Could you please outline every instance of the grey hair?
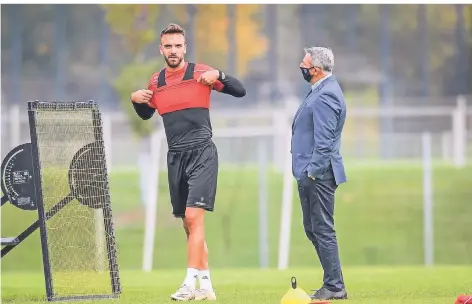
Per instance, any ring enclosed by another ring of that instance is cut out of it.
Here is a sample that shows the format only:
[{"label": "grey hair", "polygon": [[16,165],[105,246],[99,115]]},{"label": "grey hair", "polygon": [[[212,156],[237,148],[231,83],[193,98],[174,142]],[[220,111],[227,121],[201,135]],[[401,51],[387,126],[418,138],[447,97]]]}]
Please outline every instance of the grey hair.
[{"label": "grey hair", "polygon": [[327,72],[332,72],[334,68],[334,56],[333,52],[330,48],[324,47],[312,47],[308,48],[305,48],[304,51],[310,55],[312,59],[312,65],[315,67],[319,67],[323,70]]}]

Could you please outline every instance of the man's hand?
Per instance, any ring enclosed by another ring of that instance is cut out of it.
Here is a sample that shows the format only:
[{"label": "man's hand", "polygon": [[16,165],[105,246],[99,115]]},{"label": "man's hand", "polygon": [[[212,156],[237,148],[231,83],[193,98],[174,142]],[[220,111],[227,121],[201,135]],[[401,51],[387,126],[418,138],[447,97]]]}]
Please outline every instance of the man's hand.
[{"label": "man's hand", "polygon": [[145,90],[143,89],[133,92],[131,95],[131,101],[135,102],[136,103],[148,103],[152,97],[153,95],[153,91],[149,90]]},{"label": "man's hand", "polygon": [[214,83],[219,77],[219,71],[217,70],[210,70],[212,71],[207,71],[200,75],[200,76],[197,80],[197,82],[210,86],[214,84]]}]

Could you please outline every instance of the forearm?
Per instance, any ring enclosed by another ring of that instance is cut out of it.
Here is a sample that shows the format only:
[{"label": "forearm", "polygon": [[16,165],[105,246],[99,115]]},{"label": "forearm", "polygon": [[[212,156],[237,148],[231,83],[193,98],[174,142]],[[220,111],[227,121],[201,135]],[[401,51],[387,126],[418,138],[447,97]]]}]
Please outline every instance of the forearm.
[{"label": "forearm", "polygon": [[308,170],[309,175],[316,178],[322,178],[322,177],[327,170],[330,164],[330,160],[331,154],[330,147],[324,146],[317,146],[319,147],[315,147]]},{"label": "forearm", "polygon": [[229,75],[224,75],[220,70],[220,74],[218,80],[223,84],[223,88],[220,92],[226,94],[236,97],[243,97],[246,95],[246,91],[243,85],[238,79],[234,77]]},{"label": "forearm", "polygon": [[155,112],[155,109],[152,108],[147,105],[148,104],[142,103],[136,103],[132,101],[132,106],[133,104],[134,109],[138,116],[144,120],[147,120],[151,118]]}]

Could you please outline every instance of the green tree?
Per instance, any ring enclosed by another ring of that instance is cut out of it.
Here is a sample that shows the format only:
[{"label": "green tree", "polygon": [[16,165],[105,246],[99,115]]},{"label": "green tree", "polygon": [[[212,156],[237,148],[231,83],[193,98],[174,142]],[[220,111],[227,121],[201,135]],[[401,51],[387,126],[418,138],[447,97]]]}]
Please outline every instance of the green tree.
[{"label": "green tree", "polygon": [[159,5],[140,5],[128,4],[124,5],[108,4],[102,6],[106,13],[106,20],[112,31],[121,37],[123,44],[131,56],[131,60],[126,64],[122,66],[119,73],[112,79],[112,84],[117,91],[124,109],[128,116],[132,129],[137,136],[141,138],[146,137],[153,131],[153,125],[139,118],[134,111],[129,99],[131,92],[144,87],[147,83],[148,79],[156,70],[159,64],[159,60],[144,60],[142,54],[145,48],[157,38],[155,25],[159,12]]}]

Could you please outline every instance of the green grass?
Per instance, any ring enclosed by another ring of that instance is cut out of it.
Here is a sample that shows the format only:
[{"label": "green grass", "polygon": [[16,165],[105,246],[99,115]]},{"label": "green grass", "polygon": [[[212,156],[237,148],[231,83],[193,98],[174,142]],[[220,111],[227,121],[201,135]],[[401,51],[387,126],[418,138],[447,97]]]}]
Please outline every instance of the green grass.
[{"label": "green grass", "polygon": [[[417,267],[386,268],[378,267],[345,267],[344,274],[350,299],[347,303],[370,303],[374,304],[383,303],[389,304],[398,303],[406,304],[410,303],[447,304],[452,304],[459,294],[472,294],[472,267],[447,267],[429,268]],[[320,286],[321,273],[318,268],[298,268],[285,271],[249,269],[218,269],[212,271],[212,280],[219,300],[215,303],[236,304],[269,304],[280,303],[280,299],[290,289],[290,276],[296,276],[300,287],[307,292]],[[166,270],[147,273],[137,271],[121,271],[123,293],[120,300],[90,301],[79,301],[75,303],[117,303],[128,304],[174,303],[169,300],[169,296],[181,282],[185,270]],[[14,273],[2,274],[2,303],[30,304],[44,302],[45,295],[44,281],[40,273],[20,272]]]},{"label": "green grass", "polygon": [[[472,235],[470,228],[470,215],[472,211],[472,180],[471,167],[456,169],[446,164],[435,164],[433,171],[434,188],[434,254],[437,267],[423,269],[422,206],[422,173],[420,165],[408,163],[396,163],[392,165],[369,164],[347,164],[349,182],[338,189],[335,215],[342,263],[352,303],[452,303],[460,293],[472,293]],[[275,270],[259,270],[258,233],[258,171],[250,167],[233,168],[223,167],[220,171],[216,210],[206,216],[206,235],[210,250],[210,267],[220,303],[278,303],[289,287],[290,277],[295,274],[305,291],[319,287],[321,276],[318,260],[312,246],[305,237],[301,223],[301,212],[295,186],[293,208],[290,262],[290,270],[280,272]],[[140,210],[138,173],[133,170],[115,170],[110,176],[112,205],[116,221],[116,233],[119,249],[119,262],[124,293],[119,303],[171,303],[168,298],[183,278],[186,261],[185,239],[180,220],[172,218],[165,173],[160,174],[158,217],[154,263],[155,271],[145,274],[139,271],[142,262],[143,218],[126,225],[120,221],[121,215]],[[2,260],[2,303],[37,303],[44,298],[44,279],[42,275],[42,261],[38,231]],[[68,270],[91,259],[78,246],[63,250],[57,248],[80,234],[80,240],[86,240],[90,229],[79,229],[91,224],[87,210],[76,202],[75,208],[81,216],[71,217],[69,211],[57,218],[51,227],[59,228],[51,232],[55,255],[51,258],[58,269]],[[278,243],[282,189],[282,175],[271,170],[268,174],[270,268],[277,266]],[[2,236],[17,235],[37,217],[36,213],[21,211],[10,205],[1,207]],[[102,281],[108,279],[106,274],[95,280],[83,278],[82,283],[96,290],[107,287]],[[58,180],[47,187],[50,198],[66,191],[63,183]],[[56,287],[66,291],[72,283],[68,276],[55,276]],[[67,230],[61,231],[64,223],[75,223]]]},{"label": "green grass", "polygon": [[[403,164],[390,166],[367,166],[348,165],[348,182],[340,187],[337,193],[336,212],[335,216],[342,261],[345,266],[380,265],[417,265],[423,263],[422,178],[421,167]],[[220,170],[216,210],[206,216],[206,236],[209,244],[211,265],[216,268],[247,267],[251,268],[259,266],[258,237],[258,173],[256,169],[245,167],[238,169],[225,167]],[[436,165],[433,170],[434,188],[434,254],[436,264],[472,264],[472,235],[470,231],[470,215],[472,211],[472,180],[471,167],[456,169],[447,165]],[[156,246],[154,264],[156,268],[185,268],[185,238],[180,220],[173,218],[168,195],[166,174],[162,172],[159,185],[158,224],[156,231]],[[136,171],[117,171],[111,175],[111,193],[114,216],[140,208],[138,175]],[[124,269],[137,269],[141,268],[144,218],[131,225],[117,225],[116,232],[120,256],[120,266]],[[318,262],[311,244],[306,239],[301,223],[301,213],[297,192],[294,186],[293,220],[292,225],[290,265],[294,267],[310,267]],[[277,264],[282,188],[282,175],[271,171],[268,175],[269,193],[269,228],[270,266],[274,268]],[[3,259],[2,271],[41,269],[39,233],[36,233]],[[18,234],[35,219],[37,213],[21,211],[10,205],[1,207],[2,217],[1,227],[3,236]],[[62,244],[61,238],[71,238],[77,231],[80,218],[64,217],[55,221],[58,228],[62,221],[75,221],[76,230],[54,231],[55,245]],[[70,253],[55,256],[57,263],[66,264],[70,258]]]}]

